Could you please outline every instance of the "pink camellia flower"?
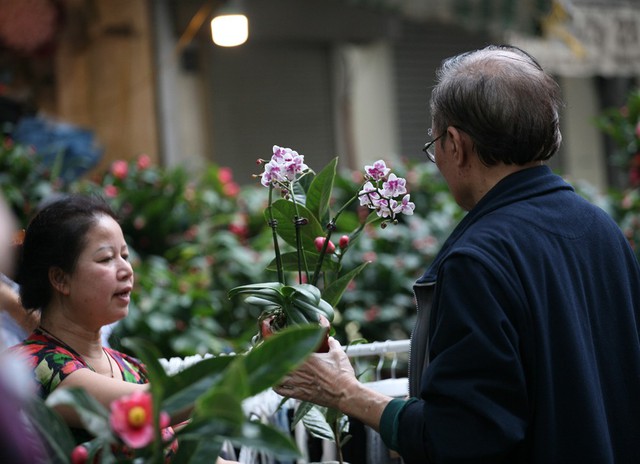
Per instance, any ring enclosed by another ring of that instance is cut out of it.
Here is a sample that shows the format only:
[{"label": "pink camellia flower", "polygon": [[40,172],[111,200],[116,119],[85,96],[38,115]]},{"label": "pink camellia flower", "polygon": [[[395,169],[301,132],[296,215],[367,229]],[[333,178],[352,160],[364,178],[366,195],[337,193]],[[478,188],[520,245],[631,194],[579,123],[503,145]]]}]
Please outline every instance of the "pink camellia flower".
[{"label": "pink camellia flower", "polygon": [[115,178],[122,180],[127,177],[128,171],[128,165],[126,161],[122,160],[114,161],[111,167],[111,172]]},{"label": "pink camellia flower", "polygon": [[137,166],[139,170],[144,170],[150,167],[151,163],[151,159],[149,155],[145,154],[141,154],[137,160]]},{"label": "pink camellia flower", "polygon": [[104,194],[109,198],[115,198],[118,194],[118,190],[116,186],[109,184],[104,187]]},{"label": "pink camellia flower", "polygon": [[[314,243],[315,246],[318,252],[321,252],[324,245],[326,238],[324,237],[320,237],[320,236],[315,238]],[[327,245],[326,252],[327,253],[332,255],[335,251],[335,246],[330,240]]]},{"label": "pink camellia flower", "polygon": [[221,183],[226,184],[232,181],[233,179],[232,171],[230,168],[226,167],[220,167],[218,171],[218,179],[219,179]]},{"label": "pink camellia flower", "polygon": [[[154,437],[152,402],[151,393],[139,391],[135,392],[128,396],[115,400],[111,404],[111,410],[110,423],[112,428],[124,442],[128,446],[135,449],[144,447],[153,441]],[[160,417],[160,427],[164,428],[169,425],[169,415],[165,412],[161,412]]]},{"label": "pink camellia flower", "polygon": [[339,246],[341,249],[345,249],[348,245],[350,240],[348,235],[342,235],[339,240]]},{"label": "pink camellia flower", "polygon": [[229,197],[236,197],[240,192],[240,187],[237,183],[233,182],[227,182],[223,187],[223,193]]}]

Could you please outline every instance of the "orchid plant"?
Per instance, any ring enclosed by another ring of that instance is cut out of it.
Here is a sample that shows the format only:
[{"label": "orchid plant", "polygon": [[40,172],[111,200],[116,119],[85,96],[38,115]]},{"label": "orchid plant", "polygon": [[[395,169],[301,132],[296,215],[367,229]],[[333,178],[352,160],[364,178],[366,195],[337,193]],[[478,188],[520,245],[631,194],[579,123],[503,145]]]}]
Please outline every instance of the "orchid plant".
[{"label": "orchid plant", "polygon": [[[368,224],[379,222],[382,228],[396,221],[399,214],[412,215],[415,207],[406,188],[406,180],[393,174],[382,159],[364,167],[363,183],[356,193],[333,213],[331,209],[332,195],[338,161],[336,157],[317,174],[304,162],[304,156],[289,148],[274,146],[271,160],[257,160],[265,168],[259,176],[263,186],[269,189],[268,205],[265,211],[265,219],[271,228],[275,257],[267,268],[277,272],[278,281],[252,284],[236,287],[229,292],[229,298],[244,294],[246,303],[260,307],[259,331],[253,341],[257,343],[281,329],[292,324],[319,323],[326,326],[333,320],[335,307],[349,284],[368,263],[364,263],[342,275],[341,262],[351,242],[357,238]],[[350,233],[341,235],[337,248],[332,241],[333,234],[340,230],[340,216],[358,199],[359,205],[373,211]],[[294,250],[285,252],[281,248],[280,239]],[[289,284],[287,279],[292,273],[297,283]],[[277,191],[281,198],[274,199]],[[327,349],[325,344],[319,351]]]},{"label": "orchid plant", "polygon": [[[365,166],[362,185],[344,204],[332,211],[332,193],[337,172],[338,159],[334,158],[317,174],[305,163],[304,156],[289,148],[274,146],[271,160],[257,160],[265,168],[259,176],[263,186],[269,189],[265,219],[271,228],[275,258],[266,268],[277,272],[278,281],[249,284],[233,288],[228,296],[244,295],[246,303],[259,307],[259,330],[253,341],[258,344],[280,330],[291,325],[319,324],[329,329],[334,317],[334,309],[349,284],[366,266],[368,261],[343,273],[341,262],[349,247],[359,236],[367,225],[378,223],[382,228],[397,223],[399,214],[412,215],[415,207],[406,188],[406,180],[393,174],[382,159]],[[292,426],[301,420],[312,436],[335,441],[341,463],[341,448],[348,438],[348,420],[340,411],[303,402],[297,409]],[[356,200],[364,211],[371,211],[349,234],[342,230],[348,225],[341,223],[341,216]],[[329,351],[326,337],[315,351],[322,352]],[[340,235],[337,247],[332,240],[333,234]],[[291,251],[281,249],[281,239]],[[296,283],[287,283],[288,277]]]}]

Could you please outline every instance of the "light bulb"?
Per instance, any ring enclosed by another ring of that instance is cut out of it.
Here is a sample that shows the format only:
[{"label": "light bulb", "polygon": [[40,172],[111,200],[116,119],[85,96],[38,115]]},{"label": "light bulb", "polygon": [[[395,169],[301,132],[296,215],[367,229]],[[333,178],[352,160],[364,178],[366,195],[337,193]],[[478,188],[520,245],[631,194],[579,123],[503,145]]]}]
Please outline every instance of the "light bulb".
[{"label": "light bulb", "polygon": [[228,14],[215,17],[211,22],[212,39],[215,44],[224,47],[231,47],[243,44],[248,39],[248,20],[246,16],[241,14]]}]

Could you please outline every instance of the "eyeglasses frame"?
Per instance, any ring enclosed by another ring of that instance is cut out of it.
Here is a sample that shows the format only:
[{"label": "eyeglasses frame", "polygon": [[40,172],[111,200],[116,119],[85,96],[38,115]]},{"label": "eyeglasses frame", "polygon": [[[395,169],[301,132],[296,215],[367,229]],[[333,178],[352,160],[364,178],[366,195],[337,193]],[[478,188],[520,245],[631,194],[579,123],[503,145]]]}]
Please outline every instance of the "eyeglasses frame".
[{"label": "eyeglasses frame", "polygon": [[[438,136],[434,139],[426,143],[425,144],[422,150],[426,154],[428,159],[433,163],[435,163],[435,151],[433,152],[430,151],[436,142],[443,137],[446,133],[447,132],[444,132]],[[430,127],[428,130],[428,136],[432,138],[432,130]]]}]

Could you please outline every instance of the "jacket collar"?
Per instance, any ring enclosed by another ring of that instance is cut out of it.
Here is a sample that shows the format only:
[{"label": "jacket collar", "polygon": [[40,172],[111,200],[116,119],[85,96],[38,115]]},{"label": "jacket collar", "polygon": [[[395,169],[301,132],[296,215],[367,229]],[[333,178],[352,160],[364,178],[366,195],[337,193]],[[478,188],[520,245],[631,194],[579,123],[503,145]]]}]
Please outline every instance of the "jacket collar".
[{"label": "jacket collar", "polygon": [[450,250],[469,227],[486,215],[505,206],[546,193],[557,190],[574,190],[572,186],[565,182],[560,176],[553,174],[549,166],[543,165],[521,170],[507,176],[498,182],[459,223],[447,239],[436,257],[424,274],[417,280],[416,285],[421,285],[435,282],[439,266],[443,259],[448,255]]}]

